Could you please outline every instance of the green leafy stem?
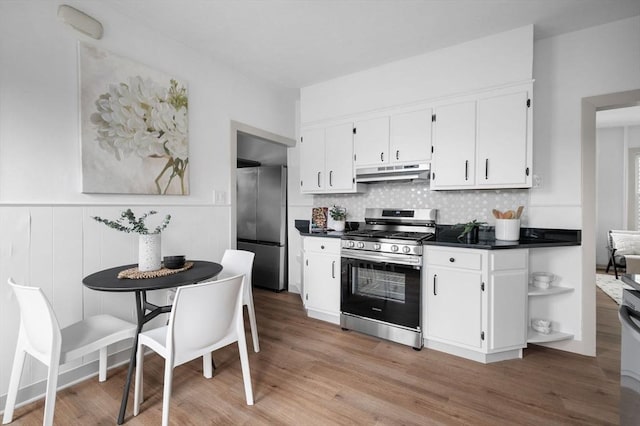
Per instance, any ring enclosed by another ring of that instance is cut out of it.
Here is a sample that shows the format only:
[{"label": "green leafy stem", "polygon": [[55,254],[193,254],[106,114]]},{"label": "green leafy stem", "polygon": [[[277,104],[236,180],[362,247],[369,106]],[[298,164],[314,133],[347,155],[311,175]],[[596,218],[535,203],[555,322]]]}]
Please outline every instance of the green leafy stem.
[{"label": "green leafy stem", "polygon": [[[92,216],[93,219],[104,224],[113,229],[128,233],[132,232],[144,235],[161,233],[168,225],[172,215],[166,215],[161,224],[156,227],[153,232],[150,233],[145,223],[146,218],[151,215],[157,214],[157,211],[150,211],[137,218],[131,209],[127,209],[121,213],[121,217],[116,220],[105,219],[97,216]],[[126,220],[129,223],[122,223]]]}]

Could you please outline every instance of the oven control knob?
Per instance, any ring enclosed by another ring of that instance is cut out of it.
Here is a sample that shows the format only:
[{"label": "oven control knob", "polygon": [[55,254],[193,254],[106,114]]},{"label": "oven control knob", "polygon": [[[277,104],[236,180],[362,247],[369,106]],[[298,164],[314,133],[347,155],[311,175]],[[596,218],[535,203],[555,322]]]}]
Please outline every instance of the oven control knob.
[{"label": "oven control knob", "polygon": [[376,250],[380,250],[381,248],[381,244],[378,243],[374,243],[373,247],[375,251]]},{"label": "oven control knob", "polygon": [[410,253],[411,250],[410,247],[406,246],[404,246],[402,250],[404,254],[405,253]]},{"label": "oven control knob", "polygon": [[349,247],[354,247],[355,245],[354,241],[349,241],[348,244]]},{"label": "oven control knob", "polygon": [[390,248],[392,252],[397,252],[399,249],[397,245],[392,245]]},{"label": "oven control knob", "polygon": [[364,248],[365,246],[364,242],[358,242],[358,248]]}]

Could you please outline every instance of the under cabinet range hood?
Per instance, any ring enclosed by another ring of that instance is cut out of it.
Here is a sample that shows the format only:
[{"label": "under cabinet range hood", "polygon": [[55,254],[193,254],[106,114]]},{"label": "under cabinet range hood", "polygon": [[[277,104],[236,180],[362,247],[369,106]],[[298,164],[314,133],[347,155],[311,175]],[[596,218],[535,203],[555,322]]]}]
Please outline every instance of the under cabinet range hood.
[{"label": "under cabinet range hood", "polygon": [[424,180],[430,180],[430,163],[421,163],[419,164],[374,167],[360,168],[356,168],[356,182],[362,183],[366,183],[390,181],[401,181]]}]

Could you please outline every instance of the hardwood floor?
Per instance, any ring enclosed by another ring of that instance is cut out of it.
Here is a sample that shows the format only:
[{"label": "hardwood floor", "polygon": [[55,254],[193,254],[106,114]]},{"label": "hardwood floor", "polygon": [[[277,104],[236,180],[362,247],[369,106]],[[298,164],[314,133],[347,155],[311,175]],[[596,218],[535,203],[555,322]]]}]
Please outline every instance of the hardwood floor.
[{"label": "hardwood floor", "polygon": [[[214,353],[217,368],[212,379],[203,379],[201,361],[197,360],[175,368],[171,409],[171,423],[176,425],[231,424],[323,425],[332,424],[462,424],[485,425],[510,424],[537,425],[595,425],[618,424],[620,341],[620,325],[617,318],[617,304],[597,289],[597,358],[586,357],[532,345],[525,352],[524,358],[485,365],[431,350],[415,351],[411,348],[349,331],[343,331],[337,326],[307,318],[298,295],[272,292],[256,289],[254,295],[258,321],[261,353],[253,353],[247,324],[247,333],[255,406],[246,406],[237,347],[232,345]],[[109,372],[108,380],[101,384],[92,379],[59,392],[54,422],[59,425],[110,425],[115,423],[126,372],[124,366]],[[133,418],[131,393],[125,425],[161,424],[163,359],[151,354],[145,364],[145,398],[139,416]],[[43,400],[17,409],[14,418],[15,425],[37,425],[42,423]]]}]

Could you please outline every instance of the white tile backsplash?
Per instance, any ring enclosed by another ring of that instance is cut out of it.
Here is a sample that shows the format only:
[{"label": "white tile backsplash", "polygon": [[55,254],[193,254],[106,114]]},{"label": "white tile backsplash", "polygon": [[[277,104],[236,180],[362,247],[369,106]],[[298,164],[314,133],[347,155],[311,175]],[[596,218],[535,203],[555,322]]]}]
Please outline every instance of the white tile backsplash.
[{"label": "white tile backsplash", "polygon": [[369,192],[362,194],[337,194],[315,195],[313,203],[314,207],[330,207],[335,204],[347,208],[349,221],[363,221],[365,207],[394,208],[438,208],[438,224],[451,224],[462,223],[475,219],[486,222],[490,225],[495,224],[491,209],[497,209],[501,211],[514,210],[521,205],[525,207],[522,217],[522,225],[527,227],[527,215],[530,197],[528,189],[489,190],[447,191],[430,191],[427,182],[409,182],[397,183],[387,182],[383,183],[369,184]]}]

